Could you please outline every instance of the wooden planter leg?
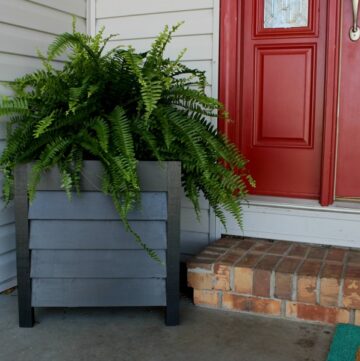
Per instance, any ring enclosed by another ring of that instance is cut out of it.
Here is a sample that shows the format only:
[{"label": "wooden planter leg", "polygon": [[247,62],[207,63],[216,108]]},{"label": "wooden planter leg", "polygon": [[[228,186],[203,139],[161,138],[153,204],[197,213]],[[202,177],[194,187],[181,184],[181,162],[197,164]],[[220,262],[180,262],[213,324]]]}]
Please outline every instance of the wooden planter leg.
[{"label": "wooden planter leg", "polygon": [[30,266],[29,233],[28,210],[27,185],[27,171],[26,166],[20,166],[16,169],[15,180],[15,214],[16,236],[17,271],[18,287],[19,327],[33,327],[34,323],[34,309],[31,305],[31,289]]},{"label": "wooden planter leg", "polygon": [[180,258],[179,254],[180,252],[180,211],[181,169],[180,163],[169,163],[168,174],[168,212],[167,235],[168,244],[167,251],[167,268],[166,291],[167,301],[165,322],[167,326],[175,326],[179,324],[179,292],[180,284],[179,280]]}]

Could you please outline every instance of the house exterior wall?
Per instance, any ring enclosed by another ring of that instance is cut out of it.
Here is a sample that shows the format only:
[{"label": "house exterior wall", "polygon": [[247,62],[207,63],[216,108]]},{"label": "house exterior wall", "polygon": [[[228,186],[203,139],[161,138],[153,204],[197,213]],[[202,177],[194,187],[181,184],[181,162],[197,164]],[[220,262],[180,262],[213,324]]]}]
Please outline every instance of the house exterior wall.
[{"label": "house exterior wall", "polygon": [[[166,24],[171,26],[184,20],[184,23],[175,35],[167,51],[167,56],[175,58],[182,49],[187,48],[183,61],[186,65],[206,71],[208,83],[207,93],[217,98],[218,80],[219,0],[186,0],[180,1],[158,0],[115,1],[111,0],[97,0],[95,9],[96,21],[94,32],[105,26],[105,34],[119,34],[109,45],[109,49],[121,45],[131,45],[139,51],[144,51],[148,49],[156,36],[163,30]],[[183,259],[195,254],[218,236],[220,230],[208,203],[205,199],[201,199],[201,217],[199,223],[191,204],[183,194],[181,213],[181,250]]]},{"label": "house exterior wall", "polygon": [[[40,62],[37,58],[36,48],[45,53],[48,46],[56,35],[72,29],[72,14],[76,15],[78,31],[85,31],[86,25],[86,0],[64,0],[60,1],[54,0],[0,0],[0,82],[9,82],[26,73],[31,72],[40,67]],[[13,205],[11,205],[5,209],[2,200],[0,203],[0,292],[16,284],[16,267],[14,221]],[[0,128],[0,151],[4,149],[5,143],[5,127],[2,121]],[[11,95],[8,88],[0,83],[0,95]],[[61,60],[56,64],[61,67]]]}]

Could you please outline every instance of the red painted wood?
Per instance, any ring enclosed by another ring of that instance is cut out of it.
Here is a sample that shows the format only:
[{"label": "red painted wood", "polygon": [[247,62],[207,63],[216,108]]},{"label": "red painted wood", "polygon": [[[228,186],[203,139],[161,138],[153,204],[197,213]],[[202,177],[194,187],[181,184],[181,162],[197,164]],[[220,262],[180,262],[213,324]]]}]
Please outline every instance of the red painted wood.
[{"label": "red painted wood", "polygon": [[337,139],[337,116],[338,102],[339,80],[339,65],[340,43],[341,13],[341,8],[342,0],[332,0],[328,2],[328,22],[327,45],[327,52],[326,56],[327,60],[326,74],[325,95],[324,123],[323,140],[324,145],[323,150],[322,182],[320,202],[322,206],[327,206],[333,203],[335,196],[334,192],[335,188],[336,151]]},{"label": "red painted wood", "polygon": [[343,1],[343,7],[342,47],[341,54],[341,71],[340,86],[339,119],[338,152],[337,171],[336,196],[343,197],[360,198],[360,103],[358,99],[360,95],[360,41],[356,42],[349,41],[349,32],[352,22],[352,10],[350,1]]},{"label": "red painted wood", "polygon": [[220,99],[224,102],[234,121],[226,126],[220,124],[220,129],[226,132],[230,138],[238,144],[240,149],[250,161],[249,168],[257,182],[256,194],[313,198],[319,198],[321,185],[323,120],[325,74],[326,4],[322,3],[321,12],[313,11],[310,27],[298,29],[299,33],[276,30],[272,37],[266,28],[266,34],[262,34],[257,22],[260,18],[257,7],[263,0],[240,2],[233,0],[223,0],[221,8],[222,29],[221,36]]}]

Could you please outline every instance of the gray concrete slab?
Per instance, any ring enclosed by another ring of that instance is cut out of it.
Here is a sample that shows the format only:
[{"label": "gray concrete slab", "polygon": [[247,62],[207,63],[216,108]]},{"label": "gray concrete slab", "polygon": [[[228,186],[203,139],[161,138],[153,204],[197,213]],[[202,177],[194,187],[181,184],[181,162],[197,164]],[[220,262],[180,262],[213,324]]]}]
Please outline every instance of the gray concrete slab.
[{"label": "gray concrete slab", "polygon": [[319,361],[325,361],[334,329],[333,327],[268,318],[194,307],[189,300],[185,299],[181,301],[181,326],[170,328],[164,326],[162,309],[40,309],[35,313],[38,323],[33,329],[20,329],[17,325],[17,297],[1,295],[0,300],[0,361],[154,361]]}]

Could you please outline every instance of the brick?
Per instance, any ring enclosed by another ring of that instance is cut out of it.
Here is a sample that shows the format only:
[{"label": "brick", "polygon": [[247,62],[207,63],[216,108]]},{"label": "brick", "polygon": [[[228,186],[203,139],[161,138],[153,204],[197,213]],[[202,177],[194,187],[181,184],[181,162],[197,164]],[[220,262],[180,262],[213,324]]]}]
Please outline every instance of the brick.
[{"label": "brick", "polygon": [[241,242],[241,239],[233,238],[222,238],[212,243],[212,246],[219,247],[227,248],[227,249],[232,247],[238,243],[239,242]]},{"label": "brick", "polygon": [[303,258],[305,257],[309,247],[308,246],[300,245],[293,245],[293,246],[288,255],[289,256],[299,258]]},{"label": "brick", "polygon": [[338,301],[340,288],[341,278],[343,270],[343,265],[337,264],[325,264],[325,265],[322,271],[320,283],[320,304],[324,306],[332,306],[334,307],[339,306]]},{"label": "brick", "polygon": [[301,258],[294,258],[284,257],[279,264],[276,269],[275,278],[275,297],[280,299],[291,300],[292,298],[293,286],[293,282],[294,274],[301,262]]},{"label": "brick", "polygon": [[205,290],[211,290],[213,287],[213,275],[212,273],[198,272],[188,272],[187,276],[188,286],[194,288],[194,289]]},{"label": "brick", "polygon": [[315,321],[332,324],[341,323],[350,323],[350,312],[347,310],[329,307],[324,307],[322,306],[305,304],[301,303],[287,302],[286,307],[286,316],[290,318],[296,318],[311,321]]},{"label": "brick", "polygon": [[355,279],[347,278],[344,280],[343,299],[343,305],[347,308],[355,309],[359,310],[360,308],[360,279]]},{"label": "brick", "polygon": [[338,248],[330,248],[326,257],[326,261],[343,263],[347,251],[346,249]]},{"label": "brick", "polygon": [[320,271],[322,263],[318,261],[312,260],[306,260],[302,265],[299,270],[298,273],[298,275],[307,276],[317,277]]},{"label": "brick", "polygon": [[251,248],[255,245],[256,241],[252,239],[245,239],[239,242],[238,242],[234,248],[235,249],[249,250]]},{"label": "brick", "polygon": [[235,267],[254,268],[260,260],[262,257],[262,255],[257,253],[256,253],[251,252],[247,254],[235,265]]},{"label": "brick", "polygon": [[345,309],[338,309],[337,322],[338,323],[344,323],[346,324],[351,322],[350,311]]},{"label": "brick", "polygon": [[237,293],[248,294],[253,294],[253,269],[260,260],[262,256],[261,254],[252,253],[248,253],[235,265],[234,272],[234,289]]},{"label": "brick", "polygon": [[317,301],[317,278],[319,274],[321,267],[321,263],[317,261],[306,260],[302,265],[298,272],[297,289],[297,301],[308,303],[313,303],[314,305]]},{"label": "brick", "polygon": [[278,241],[274,243],[274,244],[266,253],[278,255],[283,255],[288,251],[292,244],[289,242]]},{"label": "brick", "polygon": [[360,251],[359,251],[351,250],[353,251],[349,251],[348,258],[348,264],[358,266],[360,265]]},{"label": "brick", "polygon": [[345,278],[358,279],[360,279],[360,266],[358,265],[356,266],[352,265],[348,265],[348,266],[345,273]]},{"label": "brick", "polygon": [[291,318],[297,318],[297,303],[293,302],[286,302],[286,309],[285,313],[286,317]]},{"label": "brick", "polygon": [[317,303],[317,279],[316,277],[306,276],[299,276],[297,282],[297,301],[301,302],[310,303],[314,304]]},{"label": "brick", "polygon": [[223,296],[223,307],[226,309],[236,310],[248,312],[252,312],[276,316],[280,316],[281,312],[281,301],[277,300],[243,296],[231,293],[225,293]]},{"label": "brick", "polygon": [[244,250],[240,249],[232,249],[229,251],[224,255],[220,257],[217,261],[217,263],[220,263],[224,265],[232,266],[238,262],[241,258],[245,252]]},{"label": "brick", "polygon": [[299,266],[302,260],[300,258],[296,258],[284,257],[278,265],[276,269],[276,272],[290,274],[296,273],[295,272]]},{"label": "brick", "polygon": [[280,260],[279,256],[266,255],[264,258],[262,258],[256,266],[256,268],[254,271],[253,295],[264,297],[270,297],[271,279],[272,271]]},{"label": "brick", "polygon": [[268,250],[273,246],[273,242],[266,240],[258,240],[252,249],[252,252],[264,253]]},{"label": "brick", "polygon": [[214,275],[215,273],[214,280],[214,289],[219,290],[230,290],[230,276],[231,268],[228,266],[221,264],[216,264],[214,267]]},{"label": "brick", "polygon": [[290,300],[292,299],[293,281],[293,274],[287,273],[282,273],[276,272],[275,277],[275,292],[274,294],[275,298]]},{"label": "brick", "polygon": [[187,269],[190,270],[206,270],[211,271],[213,270],[214,262],[213,260],[212,260],[198,257],[194,258],[187,263]]},{"label": "brick", "polygon": [[218,291],[204,290],[200,290],[194,289],[194,304],[199,305],[204,305],[214,307],[219,307],[219,303],[220,299]]},{"label": "brick", "polygon": [[320,247],[310,247],[310,250],[308,254],[307,259],[319,260],[323,260],[325,256],[326,252],[326,248]]},{"label": "brick", "polygon": [[360,326],[360,310],[357,310],[355,313],[355,325]]},{"label": "brick", "polygon": [[234,269],[234,288],[235,292],[243,294],[247,294],[251,295],[253,292],[253,269],[251,268],[241,267],[237,267],[235,268]]}]

